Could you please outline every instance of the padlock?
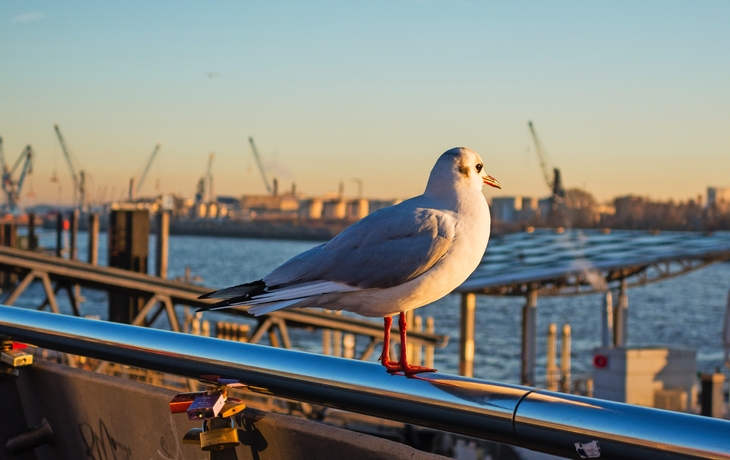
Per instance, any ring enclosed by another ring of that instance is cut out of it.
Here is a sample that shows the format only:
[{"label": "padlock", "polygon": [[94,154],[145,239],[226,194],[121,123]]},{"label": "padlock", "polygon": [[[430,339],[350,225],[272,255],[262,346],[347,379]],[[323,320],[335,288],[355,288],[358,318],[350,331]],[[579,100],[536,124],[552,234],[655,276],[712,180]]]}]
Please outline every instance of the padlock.
[{"label": "padlock", "polygon": [[238,432],[231,418],[222,418],[218,417],[211,420],[206,420],[203,425],[203,430],[200,434],[200,442],[202,450],[206,451],[221,450],[231,448],[235,448],[239,443]]},{"label": "padlock", "polygon": [[206,394],[206,392],[189,392],[187,393],[179,393],[170,401],[169,405],[171,413],[181,413],[186,412],[197,397],[202,396]]},{"label": "padlock", "polygon": [[226,397],[220,392],[213,392],[213,393],[201,395],[196,398],[187,410],[187,415],[189,420],[201,420],[214,418],[218,415],[224,404]]},{"label": "padlock", "polygon": [[246,406],[242,400],[236,398],[228,397],[219,414],[220,417],[226,418],[231,417],[236,414],[242,411]]},{"label": "padlock", "polygon": [[0,351],[0,362],[8,365],[12,367],[20,367],[24,366],[31,365],[33,361],[33,355],[24,351],[19,350],[15,349],[6,350]]}]

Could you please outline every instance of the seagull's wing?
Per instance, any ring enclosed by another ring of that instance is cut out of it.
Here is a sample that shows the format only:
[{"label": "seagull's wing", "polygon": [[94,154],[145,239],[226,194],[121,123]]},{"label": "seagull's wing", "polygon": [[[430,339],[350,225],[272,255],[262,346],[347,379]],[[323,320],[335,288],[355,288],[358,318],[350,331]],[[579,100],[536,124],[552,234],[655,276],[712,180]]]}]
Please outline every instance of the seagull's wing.
[{"label": "seagull's wing", "polygon": [[427,271],[446,254],[453,242],[456,219],[450,211],[415,206],[416,201],[409,200],[398,205],[380,210],[354,224],[328,243],[314,248],[291,259],[262,279],[267,286],[282,288],[302,283],[319,282],[332,282],[362,289],[375,288],[386,288],[399,285],[413,279]]}]

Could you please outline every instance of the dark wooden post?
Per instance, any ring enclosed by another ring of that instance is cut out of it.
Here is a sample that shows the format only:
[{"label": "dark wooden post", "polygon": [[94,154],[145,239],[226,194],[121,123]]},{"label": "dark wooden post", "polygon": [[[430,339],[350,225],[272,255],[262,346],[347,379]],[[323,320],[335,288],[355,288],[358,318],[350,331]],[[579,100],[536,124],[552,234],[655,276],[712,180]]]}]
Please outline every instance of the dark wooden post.
[{"label": "dark wooden post", "polygon": [[[148,270],[148,249],[150,225],[148,210],[112,210],[109,217],[109,246],[108,251],[110,267],[115,267],[146,274]],[[114,291],[109,293],[109,320],[124,323],[131,323],[144,305],[145,298],[125,292]]]},{"label": "dark wooden post", "polygon": [[56,236],[56,257],[62,257],[63,251],[63,242],[64,220],[63,213],[59,210],[57,215]]},{"label": "dark wooden post", "polygon": [[79,214],[79,210],[74,210],[70,215],[70,240],[69,255],[69,259],[74,260],[77,258],[77,245]]},{"label": "dark wooden post", "polygon": [[33,251],[37,248],[37,240],[35,234],[35,213],[28,213],[28,250]]},{"label": "dark wooden post", "polygon": [[94,265],[98,265],[98,255],[99,247],[98,249],[99,227],[99,215],[95,213],[89,214],[89,231],[88,238],[89,236],[88,249],[88,263]]},{"label": "dark wooden post", "polygon": [[169,229],[169,225],[170,215],[168,211],[160,210],[157,216],[157,236],[156,257],[156,269],[155,274],[162,278],[167,278],[168,266],[168,251]]}]

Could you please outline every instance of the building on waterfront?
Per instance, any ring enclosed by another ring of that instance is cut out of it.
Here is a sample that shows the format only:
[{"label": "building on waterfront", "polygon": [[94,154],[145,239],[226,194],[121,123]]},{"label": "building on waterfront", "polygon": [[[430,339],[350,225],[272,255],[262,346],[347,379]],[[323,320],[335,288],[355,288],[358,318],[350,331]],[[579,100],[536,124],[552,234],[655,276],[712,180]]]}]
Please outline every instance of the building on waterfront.
[{"label": "building on waterfront", "polygon": [[519,209],[517,197],[509,196],[505,197],[493,197],[490,209],[491,217],[494,221],[508,223],[516,222],[516,216]]},{"label": "building on waterfront", "polygon": [[707,187],[707,208],[713,208],[717,211],[723,213],[730,212],[730,188]]},{"label": "building on waterfront", "polygon": [[623,222],[637,221],[643,216],[644,204],[644,200],[639,197],[631,195],[620,197],[614,199],[615,215],[616,220]]},{"label": "building on waterfront", "polygon": [[[505,197],[497,197],[493,198],[490,207],[492,219],[501,223],[529,223],[538,221],[542,215],[546,215],[549,210],[549,199],[538,200],[537,198],[520,196],[507,196]],[[543,210],[543,201],[547,201],[548,205],[547,209]]]}]

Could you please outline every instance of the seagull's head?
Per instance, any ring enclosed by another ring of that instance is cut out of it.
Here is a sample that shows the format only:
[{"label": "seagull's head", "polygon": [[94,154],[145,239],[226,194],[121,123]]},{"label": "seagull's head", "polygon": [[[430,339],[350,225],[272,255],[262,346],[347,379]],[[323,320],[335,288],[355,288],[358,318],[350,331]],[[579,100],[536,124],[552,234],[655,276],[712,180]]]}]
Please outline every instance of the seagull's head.
[{"label": "seagull's head", "polygon": [[467,148],[459,147],[448,150],[441,155],[431,172],[426,190],[434,190],[442,188],[443,186],[460,188],[465,187],[481,190],[484,184],[501,189],[501,186],[495,178],[486,173],[483,160],[477,153]]}]

